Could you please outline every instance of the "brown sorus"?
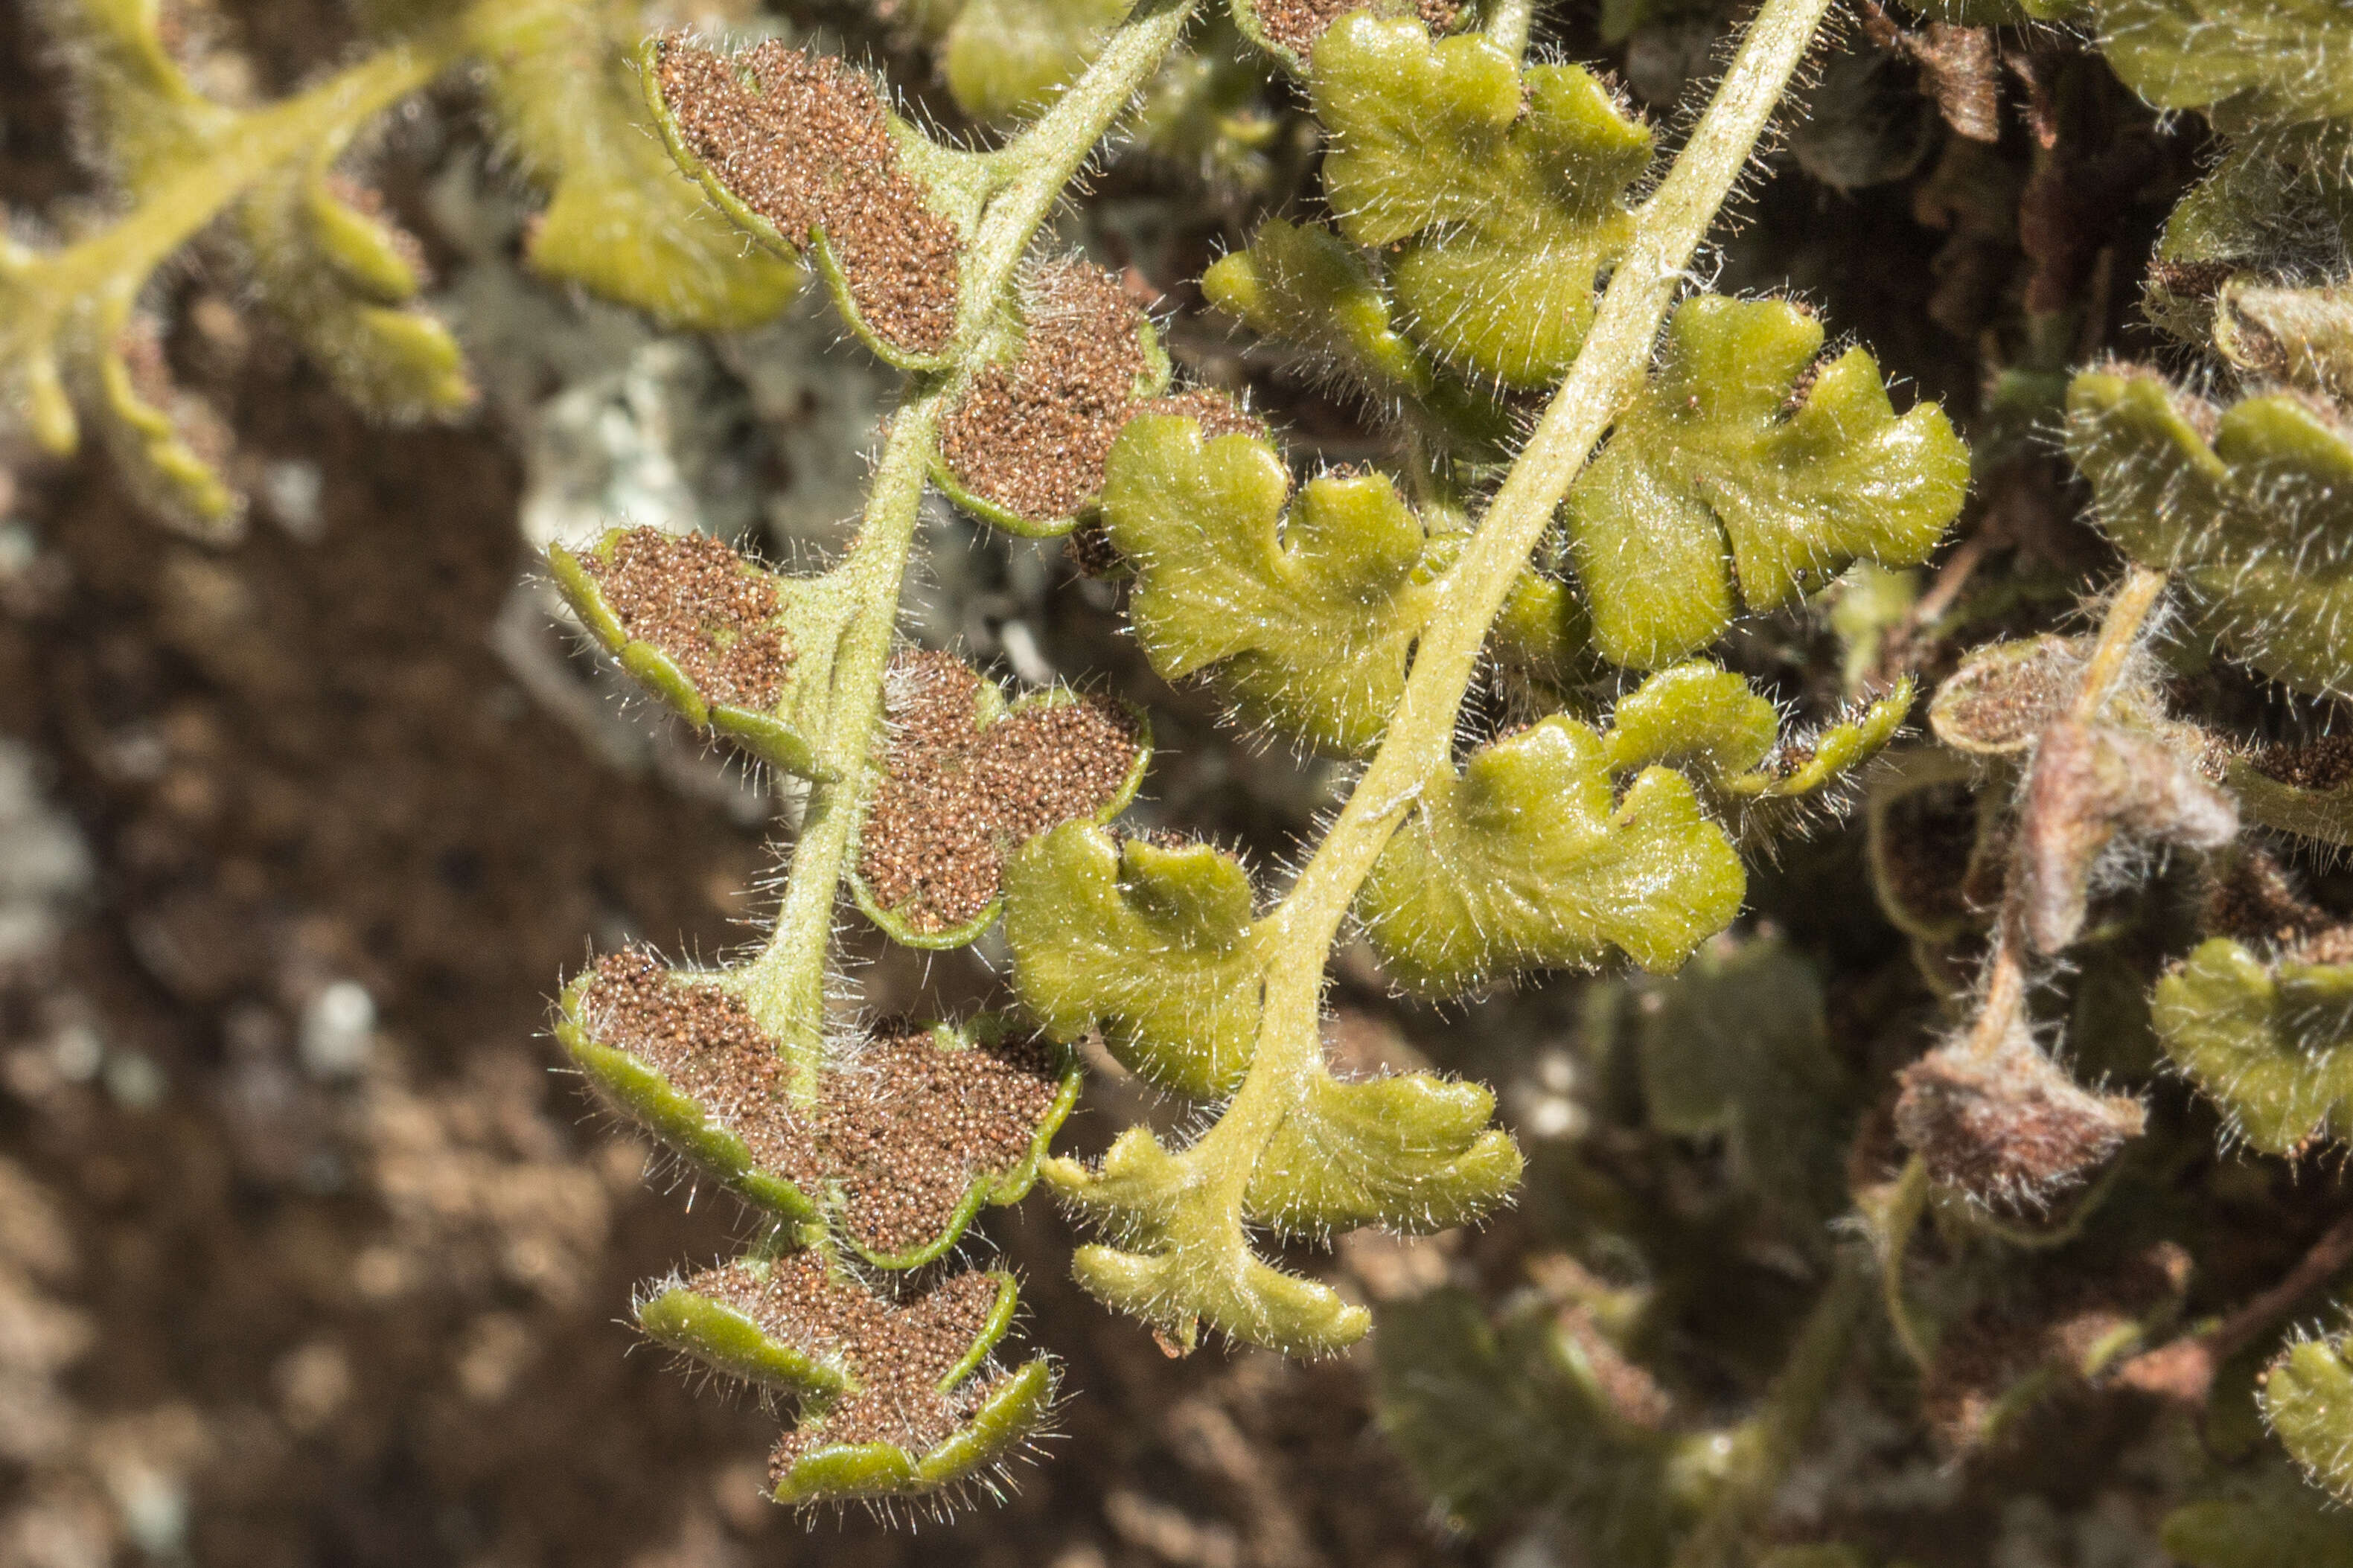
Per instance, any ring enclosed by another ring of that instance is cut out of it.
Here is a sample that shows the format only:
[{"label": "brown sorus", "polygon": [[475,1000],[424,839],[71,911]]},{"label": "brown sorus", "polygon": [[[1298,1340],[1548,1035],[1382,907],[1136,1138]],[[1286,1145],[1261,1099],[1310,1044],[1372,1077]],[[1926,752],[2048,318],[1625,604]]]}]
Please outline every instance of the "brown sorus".
[{"label": "brown sorus", "polygon": [[2353,736],[2334,735],[2304,744],[2269,746],[2256,752],[2251,760],[2253,767],[2267,777],[2299,788],[2319,791],[2334,790],[2353,777]]},{"label": "brown sorus", "polygon": [[1057,1062],[1046,1047],[1029,1037],[942,1050],[928,1029],[890,1030],[823,1072],[814,1103],[797,1102],[788,1093],[793,1071],[740,998],[716,985],[682,981],[640,948],[599,959],[583,1002],[593,1037],[646,1061],[744,1142],[759,1168],[782,1175],[813,1196],[839,1183],[844,1228],[876,1253],[905,1253],[942,1235],[976,1182],[1010,1171],[1023,1163],[1060,1089]]},{"label": "brown sorus", "polygon": [[980,915],[997,897],[1004,858],[1029,838],[1061,822],[1097,816],[1117,795],[1134,766],[1138,738],[1134,722],[1114,704],[1088,698],[1029,706],[983,728],[974,721],[982,679],[951,654],[922,650],[902,655],[893,664],[888,711],[891,731],[883,760],[884,776],[871,807],[860,843],[860,873],[874,900],[920,933],[953,931]]},{"label": "brown sorus", "polygon": [[681,981],[646,949],[631,947],[600,958],[583,996],[583,1010],[592,1038],[642,1059],[702,1108],[705,1115],[743,1140],[757,1166],[805,1184],[818,1173],[816,1147],[795,1116],[787,1092],[793,1072],[740,997],[718,985]]},{"label": "brown sorus", "polygon": [[[1255,7],[1261,27],[1271,41],[1304,58],[1327,28],[1344,14],[1363,7],[1363,0],[1256,0]],[[1410,11],[1435,35],[1451,30],[1461,9],[1454,0],[1416,0],[1409,5],[1391,0],[1375,6],[1379,15],[1401,15]]]},{"label": "brown sorus", "polygon": [[882,100],[871,81],[839,60],[766,41],[733,60],[674,37],[661,41],[657,68],[663,99],[684,141],[716,181],[797,246],[820,231],[865,324],[882,341],[909,353],[929,354],[945,349],[955,331],[961,242],[952,223],[932,208],[921,185],[903,173]]},{"label": "brown sorus", "polygon": [[2187,1284],[2190,1258],[2177,1244],[2162,1242],[2124,1258],[2073,1262],[2073,1273],[2042,1272],[2030,1289],[2004,1299],[1981,1302],[1940,1338],[1921,1387],[1922,1409],[1933,1438],[1947,1456],[1966,1454],[1986,1440],[2006,1397],[2025,1379],[2047,1369],[2074,1382],[2091,1374],[2093,1359],[2122,1334],[2161,1315]]},{"label": "brown sorus", "polygon": [[2295,943],[2330,935],[2334,916],[2304,898],[2277,858],[2263,849],[2249,847],[2233,854],[2211,877],[2201,909],[2202,924],[2207,931],[2249,941]]},{"label": "brown sorus", "polygon": [[923,1279],[892,1300],[834,1269],[818,1251],[804,1251],[776,1259],[764,1268],[743,1259],[691,1277],[682,1287],[744,1313],[770,1339],[844,1366],[858,1382],[856,1390],[837,1399],[817,1418],[786,1434],[775,1450],[771,1473],[779,1479],[802,1455],[820,1446],[890,1443],[921,1455],[949,1437],[986,1390],[969,1379],[944,1392],[939,1385],[969,1352],[990,1317],[997,1294],[997,1281],[986,1272],[967,1271]]},{"label": "brown sorus", "polygon": [[2076,645],[2056,637],[2042,637],[2024,645],[2006,645],[1965,663],[1937,694],[1934,721],[1941,736],[1968,749],[1991,752],[2024,750],[2064,708],[2080,679],[2084,655]]},{"label": "brown sorus", "polygon": [[909,1251],[940,1235],[980,1174],[1008,1172],[1022,1163],[1060,1089],[1057,1064],[1046,1047],[1033,1038],[1017,1037],[960,1050],[940,1050],[927,1029],[872,1040],[854,1063],[828,1076],[820,1139],[829,1169],[841,1184],[844,1227],[866,1247],[885,1254]]},{"label": "brown sorus", "polygon": [[1153,370],[1141,344],[1144,315],[1114,276],[1081,260],[1064,260],[1042,270],[1026,300],[1027,335],[1014,362],[985,368],[941,427],[941,455],[960,483],[974,495],[1025,520],[1040,524],[1077,516],[1097,498],[1111,447],[1128,421],[1141,413],[1180,415],[1199,420],[1208,437],[1263,429],[1258,421],[1220,394],[1200,390],[1147,399],[1138,397]]},{"label": "brown sorus", "polygon": [[1110,273],[1081,261],[1068,259],[1042,269],[1026,301],[1027,335],[1013,363],[986,367],[942,426],[941,452],[948,466],[968,491],[1022,518],[1042,522],[1072,516],[1101,489],[1104,461],[1152,369],[1139,342],[1144,315]]},{"label": "brown sorus", "polygon": [[778,588],[767,574],[750,568],[734,549],[703,533],[678,535],[649,526],[624,531],[606,552],[586,554],[582,561],[628,637],[648,643],[668,656],[707,702],[752,710],[771,710],[781,696],[795,657],[783,627],[774,624],[779,606]]},{"label": "brown sorus", "polygon": [[1261,437],[1268,433],[1264,421],[1222,393],[1198,388],[1151,400],[1141,412],[1192,418],[1199,425],[1204,440],[1238,434]]},{"label": "brown sorus", "polygon": [[1888,805],[1873,848],[1874,862],[1893,903],[1926,927],[1966,922],[1972,914],[1965,881],[1976,847],[1978,822],[1974,801],[1965,780],[1931,784],[1905,794]]}]

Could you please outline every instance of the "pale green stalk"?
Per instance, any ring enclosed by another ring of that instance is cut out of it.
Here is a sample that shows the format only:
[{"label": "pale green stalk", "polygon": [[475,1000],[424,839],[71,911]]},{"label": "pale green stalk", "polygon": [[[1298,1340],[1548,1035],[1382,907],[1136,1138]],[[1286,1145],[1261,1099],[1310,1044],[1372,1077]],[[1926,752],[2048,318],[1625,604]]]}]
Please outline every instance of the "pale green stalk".
[{"label": "pale green stalk", "polygon": [[1911,1239],[1926,1210],[1932,1185],[1925,1160],[1915,1153],[1907,1161],[1886,1204],[1879,1240],[1879,1264],[1882,1299],[1891,1326],[1900,1345],[1917,1366],[1925,1369],[1933,1359],[1934,1342],[1912,1312],[1903,1279]]},{"label": "pale green stalk", "polygon": [[1439,582],[1410,675],[1378,751],[1335,822],[1269,922],[1261,1026],[1250,1072],[1225,1115],[1187,1154],[1226,1225],[1239,1228],[1242,1194],[1257,1161],[1319,1062],[1321,999],[1327,958],[1342,921],[1377,858],[1430,778],[1451,764],[1457,717],[1491,626],[1563,497],[1614,419],[1641,387],[1656,336],[1698,247],[1753,153],[1831,0],[1766,0],[1708,109],[1665,180],[1639,213],[1635,237],[1612,276],[1577,361],[1455,564]]},{"label": "pale green stalk", "polygon": [[[881,776],[873,756],[883,713],[883,683],[937,427],[944,412],[996,347],[1022,259],[1070,182],[1174,46],[1189,18],[1196,0],[1149,0],[1114,34],[1086,73],[1029,130],[989,160],[999,178],[963,259],[964,291],[952,367],[912,381],[910,395],[892,416],[856,542],[836,576],[848,605],[831,666],[832,697],[814,739],[827,782],[812,783],[782,900],[766,944],[740,977],[747,1005],[794,1062],[812,1068],[822,1060],[826,1016],[825,984],[837,900],[865,810]],[[818,1076],[807,1070],[793,1076],[794,1093],[814,1096]]]},{"label": "pale green stalk", "polygon": [[[881,721],[882,689],[906,565],[913,552],[931,450],[951,384],[936,380],[914,393],[895,411],[868,497],[860,534],[837,575],[849,604],[831,665],[833,698],[813,738],[819,764],[829,779],[810,784],[783,897],[766,944],[740,977],[746,1004],[792,1061],[811,1068],[823,1059],[826,966],[838,894],[862,815],[880,774],[870,755]],[[794,1073],[790,1087],[797,1098],[813,1100],[819,1081],[814,1070]]]},{"label": "pale green stalk", "polygon": [[1491,0],[1483,30],[1490,40],[1516,58],[1524,56],[1529,44],[1537,0]]},{"label": "pale green stalk", "polygon": [[[1995,947],[1982,980],[1982,1001],[1958,1053],[1965,1058],[1989,1062],[2010,1047],[2027,1004],[2026,921],[2027,879],[2014,848],[1995,934]],[[2088,724],[2097,720],[2118,685],[2168,582],[2167,573],[2131,565],[2104,614],[2101,629],[2067,715],[2071,721]],[[2013,842],[2022,846],[2029,837],[2021,831]]]},{"label": "pale green stalk", "polygon": [[1800,1328],[1783,1367],[1757,1411],[1730,1433],[1725,1471],[1711,1504],[1672,1559],[1672,1568],[1715,1568],[1729,1563],[1781,1483],[1845,1363],[1852,1331],[1873,1296],[1870,1270],[1858,1256],[1845,1256]]}]

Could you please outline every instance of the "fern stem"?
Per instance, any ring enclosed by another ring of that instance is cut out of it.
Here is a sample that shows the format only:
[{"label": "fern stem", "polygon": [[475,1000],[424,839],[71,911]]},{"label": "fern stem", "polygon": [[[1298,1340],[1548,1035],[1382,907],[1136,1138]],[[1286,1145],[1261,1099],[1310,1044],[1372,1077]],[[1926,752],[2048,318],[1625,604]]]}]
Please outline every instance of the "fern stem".
[{"label": "fern stem", "polygon": [[1672,1568],[1715,1568],[1730,1561],[1784,1477],[1845,1363],[1852,1333],[1872,1295],[1869,1269],[1850,1251],[1801,1325],[1786,1361],[1762,1406],[1731,1435],[1732,1453],[1721,1488],[1708,1510],[1672,1559]]},{"label": "fern stem", "polygon": [[1517,58],[1524,57],[1530,42],[1537,0],[1492,0],[1484,26],[1486,35],[1491,41]]},{"label": "fern stem", "polygon": [[[1236,1100],[1198,1147],[1239,1227],[1240,1187],[1316,1058],[1323,980],[1329,950],[1365,877],[1430,776],[1450,763],[1457,715],[1490,627],[1561,500],[1613,420],[1641,388],[1656,337],[1694,255],[1748,161],[1831,0],[1765,0],[1711,103],[1668,175],[1640,213],[1636,235],[1602,296],[1591,330],[1573,366],[1455,564],[1435,586],[1435,602],[1409,676],[1379,750],[1286,898],[1271,915],[1258,1053]],[[1221,1161],[1238,1144],[1246,1155]]]},{"label": "fern stem", "polygon": [[811,784],[776,920],[762,952],[742,973],[745,1003],[797,1068],[790,1091],[803,1100],[814,1099],[824,1052],[826,967],[839,889],[866,805],[880,777],[871,757],[882,714],[883,689],[907,563],[913,554],[931,452],[951,385],[943,380],[915,392],[896,410],[870,489],[859,534],[840,569],[851,605],[831,662],[833,696],[815,739],[819,760],[832,777]]},{"label": "fern stem", "polygon": [[2130,567],[2105,612],[2097,641],[2071,706],[2070,717],[2080,722],[2094,721],[2116,689],[2131,653],[2137,647],[2150,616],[2168,584],[2168,574],[2136,564]]},{"label": "fern stem", "polygon": [[1879,1242],[1879,1269],[1882,1298],[1892,1331],[1904,1351],[1915,1365],[1925,1370],[1933,1360],[1933,1345],[1915,1318],[1903,1285],[1903,1271],[1912,1238],[1926,1209],[1932,1185],[1926,1161],[1916,1153],[1907,1161],[1886,1204]]},{"label": "fern stem", "polygon": [[960,303],[956,362],[947,370],[911,380],[909,395],[892,415],[855,542],[839,570],[849,607],[831,665],[832,693],[814,740],[830,779],[812,784],[777,913],[764,949],[742,974],[745,1003],[797,1067],[792,1092],[812,1098],[825,1049],[826,976],[837,901],[864,813],[881,775],[872,757],[883,714],[885,679],[937,428],[946,409],[987,361],[1008,313],[1018,268],[1065,188],[1181,36],[1197,0],[1148,0],[1113,37],[1086,73],[1036,123],[997,155],[1004,183],[990,198],[965,258],[965,295]]},{"label": "fern stem", "polygon": [[1012,276],[1039,229],[1097,145],[1156,72],[1190,20],[1198,0],[1145,0],[1109,39],[1088,69],[1035,123],[994,156],[1006,184],[993,196],[982,216],[964,263],[974,282],[959,327],[966,353],[997,319]]},{"label": "fern stem", "polygon": [[[1980,1006],[1965,1039],[1963,1055],[1977,1059],[1991,1059],[2008,1047],[2025,1008],[2028,984],[2026,921],[2027,881],[2018,848],[2027,841],[2028,825],[2022,823],[2014,842],[1995,933],[1995,948],[1985,973]],[[2168,584],[2168,574],[2134,564],[2107,605],[2094,647],[2068,710],[2068,721],[2081,723],[2095,721],[2115,691]]]},{"label": "fern stem", "polygon": [[[1435,586],[1436,604],[1382,746],[1279,912],[1286,935],[1304,946],[1327,947],[1366,872],[1428,777],[1449,760],[1457,715],[1489,628],[1561,500],[1613,420],[1640,389],[1655,338],[1694,254],[1746,163],[1831,0],[1767,0],[1710,107],[1666,179],[1641,211],[1636,237],[1603,294],[1591,331],[1570,372],[1452,569]],[[1313,979],[1320,964],[1299,968]]]}]

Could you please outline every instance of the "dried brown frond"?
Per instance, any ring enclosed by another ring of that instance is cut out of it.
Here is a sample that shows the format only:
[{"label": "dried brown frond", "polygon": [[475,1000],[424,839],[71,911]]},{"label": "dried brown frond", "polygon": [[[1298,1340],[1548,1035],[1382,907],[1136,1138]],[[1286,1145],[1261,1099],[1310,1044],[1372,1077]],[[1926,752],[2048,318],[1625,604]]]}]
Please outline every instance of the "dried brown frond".
[{"label": "dried brown frond", "polygon": [[2125,1258],[2096,1264],[2073,1263],[2066,1276],[2042,1275],[2033,1288],[2012,1299],[1981,1303],[1943,1335],[1922,1383],[1922,1409],[1933,1439],[1947,1455],[1964,1455],[2000,1435],[1993,1427],[2006,1400],[2028,1379],[2047,1372],[2073,1384],[2100,1373],[2124,1347],[2123,1336],[2165,1314],[2187,1286],[2191,1261],[2181,1247],[2166,1241]]},{"label": "dried brown frond", "polygon": [[2040,1209],[2053,1195],[2082,1182],[2145,1128],[2146,1108],[2131,1097],[2096,1094],[2081,1087],[2036,1047],[2021,1024],[1989,1058],[1948,1047],[1931,1053],[1902,1072],[1895,1117],[1898,1136],[1924,1160],[1937,1184],[1958,1189],[1988,1205],[2014,1210]]},{"label": "dried brown frond", "polygon": [[2091,877],[2099,854],[2118,836],[2198,849],[2218,849],[2233,841],[2240,827],[2236,802],[2204,778],[2198,760],[2148,735],[2064,719],[2046,728],[2037,750],[2021,818],[2019,868],[2023,880],[2023,930],[2038,951],[2055,953],[2071,943],[2082,928]]}]

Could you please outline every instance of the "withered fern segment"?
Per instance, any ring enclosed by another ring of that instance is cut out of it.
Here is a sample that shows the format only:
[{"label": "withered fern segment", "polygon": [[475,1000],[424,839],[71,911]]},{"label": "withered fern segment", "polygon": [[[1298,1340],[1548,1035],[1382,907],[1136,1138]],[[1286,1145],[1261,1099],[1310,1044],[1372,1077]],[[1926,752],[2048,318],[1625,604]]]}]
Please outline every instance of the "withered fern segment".
[{"label": "withered fern segment", "polygon": [[197,240],[347,397],[370,416],[394,423],[450,417],[471,406],[475,391],[450,331],[417,301],[427,282],[418,246],[386,219],[383,201],[360,180],[354,152],[377,117],[463,61],[483,63],[515,144],[556,193],[531,243],[534,267],[685,326],[747,326],[772,316],[793,294],[797,274],[770,258],[747,258],[707,204],[648,150],[644,111],[620,85],[627,51],[643,27],[634,5],[495,0],[434,8],[428,21],[385,30],[364,57],[292,98],[251,107],[206,97],[200,29],[167,28],[157,0],[50,0],[37,9],[81,105],[82,147],[121,214],[53,249],[0,237],[0,384],[15,417],[47,451],[70,453],[90,427],[143,506],[167,525],[212,543],[230,542],[240,531],[246,500],[231,481],[231,438],[217,416],[169,381],[146,302],[167,262]]},{"label": "withered fern segment", "polygon": [[2086,1182],[2146,1127],[2146,1109],[2137,1098],[2089,1090],[2047,1057],[2020,1025],[1989,1051],[1935,1051],[1904,1070],[1894,1114],[1897,1131],[1935,1181],[1990,1206],[2031,1211]]},{"label": "withered fern segment", "polygon": [[2160,1341],[2179,1320],[2193,1266],[2188,1253],[2175,1243],[2162,1243],[2073,1272],[2042,1263],[2020,1268],[2021,1277],[2003,1298],[1985,1300],[1947,1330],[1924,1374],[1921,1406],[1931,1438],[1940,1451],[1954,1460],[1998,1448],[2039,1405],[2065,1391],[2081,1394],[2139,1352]]},{"label": "withered fern segment", "polygon": [[[1937,689],[1928,708],[1928,726],[1940,743],[1966,755],[1985,758],[2016,758],[2031,752],[2042,731],[2061,716],[2067,699],[2079,683],[2091,649],[2084,640],[2045,634],[2032,638],[1986,645],[1972,650]],[[2110,717],[2127,702],[2138,712],[2137,693],[2126,690],[2112,701]]]}]

